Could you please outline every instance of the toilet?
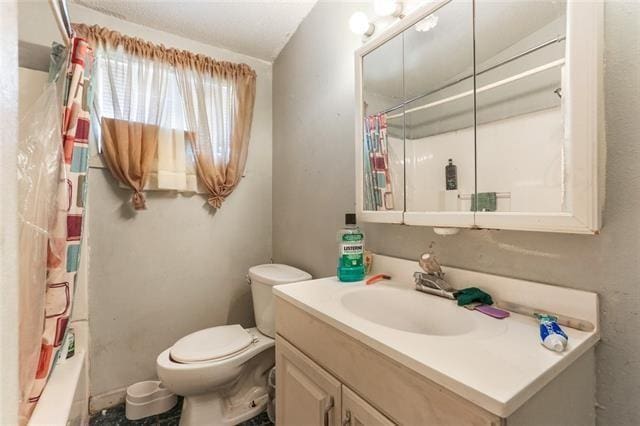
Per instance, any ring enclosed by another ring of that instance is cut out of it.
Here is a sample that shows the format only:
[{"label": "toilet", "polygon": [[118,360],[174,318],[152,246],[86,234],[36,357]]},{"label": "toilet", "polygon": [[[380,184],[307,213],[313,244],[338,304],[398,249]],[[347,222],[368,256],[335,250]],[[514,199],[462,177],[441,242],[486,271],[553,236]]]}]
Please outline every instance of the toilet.
[{"label": "toilet", "polygon": [[256,327],[246,329],[237,324],[212,327],[192,333],[180,339],[172,346],[161,353],[157,359],[157,373],[166,388],[184,397],[180,426],[201,425],[235,425],[253,417],[265,410],[268,400],[267,375],[275,363],[275,319],[272,286],[308,280],[312,275],[291,266],[279,264],[266,264],[250,267],[248,276],[251,288]]}]

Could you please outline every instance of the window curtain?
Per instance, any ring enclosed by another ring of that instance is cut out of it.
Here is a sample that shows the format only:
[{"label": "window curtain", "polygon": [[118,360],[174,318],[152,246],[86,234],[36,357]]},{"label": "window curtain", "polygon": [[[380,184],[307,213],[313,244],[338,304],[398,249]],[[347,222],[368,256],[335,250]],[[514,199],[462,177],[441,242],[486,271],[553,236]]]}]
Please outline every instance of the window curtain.
[{"label": "window curtain", "polygon": [[132,204],[136,210],[147,208],[143,190],[150,176],[157,153],[160,128],[168,125],[168,119],[166,98],[170,74],[168,66],[153,56],[136,55],[128,53],[123,45],[112,46],[108,43],[98,42],[95,46],[97,62],[95,79],[99,82],[93,107],[100,122],[101,140],[104,160],[112,175],[121,183],[133,190]]},{"label": "window curtain", "polygon": [[[208,195],[208,203],[215,208],[220,208],[223,202],[237,186],[245,169],[255,100],[256,73],[247,65],[216,61],[211,58],[186,51],[168,48],[131,37],[97,26],[74,24],[74,30],[80,35],[88,39],[101,52],[121,52],[132,60],[144,62],[167,71],[166,85],[162,85],[164,104],[158,104],[159,120],[148,119],[131,119],[113,112],[114,120],[128,121],[127,130],[139,123],[157,128],[147,128],[155,142],[148,142],[148,149],[156,153],[155,157],[145,151],[144,158],[153,158],[151,162],[134,169],[136,176],[144,174],[137,185],[130,185],[134,190],[134,204],[139,203],[141,192],[150,173],[155,177],[153,184],[160,188],[196,190],[191,164],[195,164],[195,169],[199,182]],[[111,171],[120,182],[129,182],[122,171],[132,170],[130,156],[120,154],[127,145],[132,153],[131,143],[124,131],[125,124],[114,123],[104,119],[106,111],[97,111],[102,118],[103,137],[105,156],[113,163],[120,161],[120,170]],[[117,155],[109,155],[106,148],[110,144],[118,145]],[[124,96],[124,103],[136,98],[131,91],[129,97]],[[143,74],[135,87],[141,87],[145,82]],[[175,84],[177,92],[177,98],[172,95],[172,88]],[[114,87],[122,84],[111,78]],[[184,168],[180,155],[185,152]],[[163,129],[174,129],[170,133]],[[162,146],[158,147],[158,136]],[[182,142],[186,148],[182,152]],[[153,78],[147,75],[146,80]]]},{"label": "window curtain", "polygon": [[[93,60],[92,52],[85,40],[73,38],[66,62],[52,60],[50,76],[60,75],[59,81],[61,88],[58,92],[51,82],[40,101],[41,110],[30,112],[23,122],[19,158],[19,191],[21,203],[20,240],[21,257],[20,264],[20,399],[19,416],[21,424],[26,424],[43,390],[65,337],[71,313],[80,253],[87,182],[88,141],[90,120],[87,105],[89,67]],[[52,59],[65,56],[61,47],[55,47]],[[52,102],[59,107],[52,109]]]},{"label": "window curtain", "polygon": [[215,208],[220,208],[223,202],[238,185],[246,164],[255,97],[255,72],[247,67],[227,66],[218,67],[196,59],[179,67],[176,72],[178,83],[183,100],[189,139],[194,151],[198,176],[208,192],[208,203]]}]

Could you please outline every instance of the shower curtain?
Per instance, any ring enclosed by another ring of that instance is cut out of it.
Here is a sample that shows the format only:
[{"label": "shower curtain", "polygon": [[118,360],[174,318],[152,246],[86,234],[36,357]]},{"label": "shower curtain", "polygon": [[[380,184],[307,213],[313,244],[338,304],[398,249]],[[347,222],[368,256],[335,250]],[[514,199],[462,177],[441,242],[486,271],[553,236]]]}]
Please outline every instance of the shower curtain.
[{"label": "shower curtain", "polygon": [[[20,423],[26,424],[45,386],[65,337],[70,316],[79,261],[87,183],[89,120],[87,97],[89,93],[89,71],[94,55],[85,40],[73,37],[65,64],[52,60],[50,76],[60,73],[62,88],[57,96],[51,96],[51,84],[46,91],[49,102],[62,101],[59,118],[60,127],[50,120],[38,122],[40,129],[27,125],[27,132],[21,136],[22,149],[19,153],[19,178],[23,204],[20,228],[21,238],[20,293],[20,376],[21,380]],[[50,116],[51,109],[45,105],[46,111],[33,111],[34,117],[24,117],[24,121]],[[52,129],[47,127],[57,127],[57,144],[45,146]],[[37,155],[38,151],[48,159],[58,164],[43,166],[37,162],[43,159]],[[53,169],[53,184],[48,184],[46,175],[51,175]],[[32,221],[34,211],[39,212],[38,221]],[[38,244],[45,239],[47,244]],[[60,66],[67,67],[61,72]]]}]

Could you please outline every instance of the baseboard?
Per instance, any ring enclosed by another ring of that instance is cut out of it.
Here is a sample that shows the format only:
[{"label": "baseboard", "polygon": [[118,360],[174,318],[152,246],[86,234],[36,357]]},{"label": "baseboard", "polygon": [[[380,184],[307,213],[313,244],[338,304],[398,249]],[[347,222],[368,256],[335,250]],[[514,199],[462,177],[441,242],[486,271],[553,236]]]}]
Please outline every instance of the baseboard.
[{"label": "baseboard", "polygon": [[104,393],[99,395],[91,396],[89,399],[89,411],[91,415],[95,414],[103,410],[120,404],[125,402],[126,392],[126,388],[121,388]]}]

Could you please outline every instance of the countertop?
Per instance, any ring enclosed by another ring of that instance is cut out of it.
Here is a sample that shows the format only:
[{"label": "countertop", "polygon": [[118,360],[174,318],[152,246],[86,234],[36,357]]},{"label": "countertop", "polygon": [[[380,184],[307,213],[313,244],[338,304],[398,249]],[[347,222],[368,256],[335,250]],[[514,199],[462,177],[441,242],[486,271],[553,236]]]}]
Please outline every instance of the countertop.
[{"label": "countertop", "polygon": [[341,283],[334,277],[326,278],[274,287],[274,294],[317,318],[481,407],[501,417],[508,417],[534,394],[594,345],[599,339],[598,329],[588,332],[563,327],[569,338],[568,349],[562,353],[553,352],[542,346],[539,339],[538,322],[533,318],[512,313],[510,317],[500,320],[459,307],[455,313],[472,319],[476,326],[474,332],[455,336],[434,336],[398,330],[372,322],[349,311],[340,301],[343,296],[358,289],[364,291],[378,287],[410,292],[412,298],[426,298],[424,303],[457,303],[450,300],[414,291],[406,282],[380,282],[366,287],[363,281],[352,283]]}]

